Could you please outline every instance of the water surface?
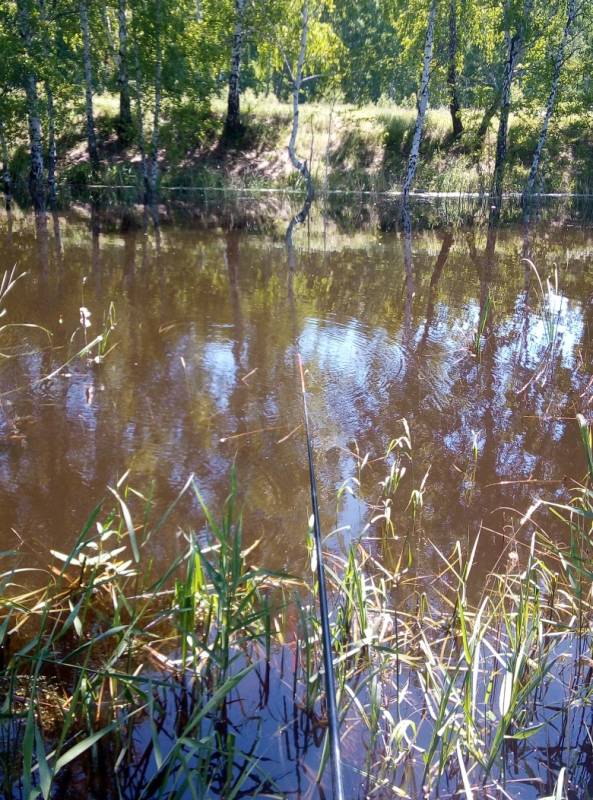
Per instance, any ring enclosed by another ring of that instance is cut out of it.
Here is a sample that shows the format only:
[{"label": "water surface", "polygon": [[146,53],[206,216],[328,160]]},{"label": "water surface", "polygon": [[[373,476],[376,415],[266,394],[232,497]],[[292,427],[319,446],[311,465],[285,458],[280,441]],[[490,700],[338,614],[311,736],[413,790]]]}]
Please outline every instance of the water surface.
[{"label": "water surface", "polygon": [[[325,530],[344,528],[332,541],[337,548],[363,532],[368,510],[346,493],[337,504],[337,489],[356,472],[360,456],[380,456],[407,419],[412,434],[414,486],[428,469],[421,526],[413,533],[417,564],[428,573],[438,566],[433,543],[448,551],[456,540],[471,541],[483,525],[478,567],[484,575],[493,565],[515,510],[524,511],[537,496],[564,495],[564,476],[579,477],[585,472],[574,419],[577,411],[591,417],[590,331],[593,314],[590,262],[593,237],[588,229],[565,224],[502,228],[499,232],[470,226],[413,233],[411,241],[371,225],[354,232],[316,215],[295,233],[292,252],[272,223],[268,234],[168,225],[156,236],[154,230],[109,230],[73,214],[49,218],[46,230],[24,214],[0,220],[0,268],[27,272],[8,297],[6,321],[42,325],[53,338],[34,328],[4,331],[2,345],[6,354],[0,375],[0,550],[19,547],[46,562],[48,548],[64,549],[73,541],[94,503],[129,469],[129,483],[164,505],[175,497],[192,471],[215,512],[228,494],[230,469],[236,465],[248,540],[262,539],[256,559],[265,566],[304,571],[308,489],[302,413],[296,358],[299,350],[308,370],[310,403]],[[49,380],[42,380],[85,345],[79,308],[91,311],[87,340],[101,332],[111,304],[116,324],[109,341],[117,346],[99,366],[80,356]],[[179,546],[174,527],[154,545],[156,560],[168,558]],[[177,521],[200,530],[204,518],[185,501]],[[543,302],[537,277],[524,256],[536,263],[543,282],[557,270],[558,280]],[[366,475],[370,489],[384,476],[379,469]],[[550,350],[550,313],[554,319],[553,346]]]}]

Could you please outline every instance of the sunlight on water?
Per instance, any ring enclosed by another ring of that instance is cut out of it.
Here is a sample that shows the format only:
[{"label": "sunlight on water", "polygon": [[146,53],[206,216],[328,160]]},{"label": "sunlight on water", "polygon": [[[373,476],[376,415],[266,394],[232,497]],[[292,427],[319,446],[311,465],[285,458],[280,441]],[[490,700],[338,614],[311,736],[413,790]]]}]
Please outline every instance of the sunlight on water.
[{"label": "sunlight on water", "polygon": [[[593,287],[586,263],[592,245],[588,231],[578,228],[531,231],[529,247],[546,293],[543,297],[533,272],[521,258],[525,250],[524,229],[502,228],[494,243],[480,227],[414,232],[411,263],[406,263],[402,238],[370,226],[351,235],[315,221],[295,234],[296,249],[290,259],[282,242],[270,235],[163,227],[159,239],[138,231],[92,233],[86,222],[67,216],[59,218],[61,249],[40,241],[31,219],[19,217],[11,232],[4,217],[0,226],[1,263],[27,273],[7,305],[11,321],[40,324],[53,333],[52,348],[32,329],[27,335],[28,354],[6,363],[0,380],[3,393],[36,382],[69,357],[80,336],[80,307],[90,310],[88,335],[97,335],[111,301],[116,311],[115,348],[98,367],[78,358],[53,379],[5,396],[0,417],[1,545],[11,547],[14,529],[47,546],[73,538],[94,500],[129,467],[133,484],[144,490],[154,483],[157,502],[171,500],[193,470],[209,502],[216,504],[227,496],[229,469],[236,463],[245,504],[246,536],[265,534],[265,562],[272,567],[303,565],[308,491],[301,414],[295,359],[298,346],[309,372],[312,414],[325,528],[348,526],[347,540],[361,534],[358,504],[346,494],[336,510],[335,491],[356,473],[355,451],[380,455],[405,417],[411,425],[418,473],[431,466],[423,523],[445,550],[456,537],[469,535],[487,515],[491,527],[504,525],[504,508],[530,504],[531,484],[501,484],[510,478],[557,480],[582,468],[574,459],[576,432],[568,423],[578,411],[590,415],[589,335]],[[476,445],[475,490],[468,494],[465,474]],[[544,287],[556,264],[561,264],[557,286]],[[486,548],[481,568],[486,572],[491,561]],[[178,545],[163,542],[163,556]]]}]

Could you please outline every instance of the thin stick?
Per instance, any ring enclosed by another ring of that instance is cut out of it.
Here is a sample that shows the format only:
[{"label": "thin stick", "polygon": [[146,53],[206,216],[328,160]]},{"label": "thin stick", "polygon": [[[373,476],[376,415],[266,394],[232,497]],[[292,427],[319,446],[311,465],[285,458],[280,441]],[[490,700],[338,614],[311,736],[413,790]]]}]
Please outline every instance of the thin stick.
[{"label": "thin stick", "polygon": [[313,459],[313,453],[310,436],[305,382],[302,361],[299,353],[298,360],[300,372],[304,414],[304,420],[309,469],[312,508],[313,512],[319,600],[323,645],[323,656],[328,717],[328,728],[334,797],[338,800],[344,800],[344,793],[340,749],[339,726],[336,697],[335,679],[333,667],[328,603],[326,591],[325,574],[322,552],[322,544],[317,490]]},{"label": "thin stick", "polygon": [[286,425],[280,425],[276,426],[272,426],[244,432],[220,438],[218,442],[223,443],[232,440],[265,432],[274,430],[278,430],[286,427]]},{"label": "thin stick", "polygon": [[295,433],[302,427],[302,423],[301,423],[294,428],[286,435],[277,441],[276,444],[280,444],[285,442],[286,441]]}]

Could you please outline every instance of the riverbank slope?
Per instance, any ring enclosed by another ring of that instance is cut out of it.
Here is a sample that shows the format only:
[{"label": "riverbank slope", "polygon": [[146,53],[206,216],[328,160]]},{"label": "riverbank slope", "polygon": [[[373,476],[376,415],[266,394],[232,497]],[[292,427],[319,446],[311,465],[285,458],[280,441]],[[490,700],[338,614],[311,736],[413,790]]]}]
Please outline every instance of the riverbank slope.
[{"label": "riverbank slope", "polygon": [[[300,179],[291,166],[286,149],[292,121],[292,106],[270,97],[258,97],[247,93],[243,99],[243,134],[234,144],[221,144],[224,100],[217,100],[208,111],[186,104],[168,109],[160,130],[160,182],[163,187],[257,188],[282,189],[298,187]],[[358,107],[346,104],[311,103],[301,106],[298,152],[308,160],[318,189],[333,191],[397,191],[401,184],[415,118],[415,109],[383,104]],[[464,111],[464,133],[459,140],[453,140],[449,111],[441,108],[429,110],[414,190],[421,192],[488,192],[493,164],[496,133],[494,121],[483,139],[478,136],[479,113]],[[96,120],[101,160],[101,173],[92,177],[87,155],[82,114],[59,140],[58,155],[59,180],[65,200],[80,189],[96,184],[135,187],[140,185],[140,155],[136,147],[120,148],[116,138],[117,102],[114,96],[105,95],[95,98]],[[542,164],[540,191],[589,194],[593,186],[593,121],[590,115],[560,115],[552,123]],[[523,190],[541,121],[536,112],[511,116],[505,190],[511,192]],[[11,165],[17,197],[26,194],[29,161],[25,143],[15,151]]]}]

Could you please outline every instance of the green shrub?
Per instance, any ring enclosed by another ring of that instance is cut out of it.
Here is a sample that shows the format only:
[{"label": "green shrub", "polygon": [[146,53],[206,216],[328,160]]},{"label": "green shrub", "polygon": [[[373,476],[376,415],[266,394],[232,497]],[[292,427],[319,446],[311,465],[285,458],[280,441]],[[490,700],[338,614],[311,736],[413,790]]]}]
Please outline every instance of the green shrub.
[{"label": "green shrub", "polygon": [[199,105],[193,102],[187,102],[175,106],[170,109],[168,121],[161,126],[160,132],[161,142],[167,153],[168,158],[173,162],[182,160],[207,140],[215,138],[217,131],[217,122],[212,116],[208,107],[203,104]]},{"label": "green shrub", "polygon": [[92,169],[90,163],[87,161],[80,161],[65,168],[61,173],[62,180],[77,188],[81,188],[85,187],[92,182]]}]

